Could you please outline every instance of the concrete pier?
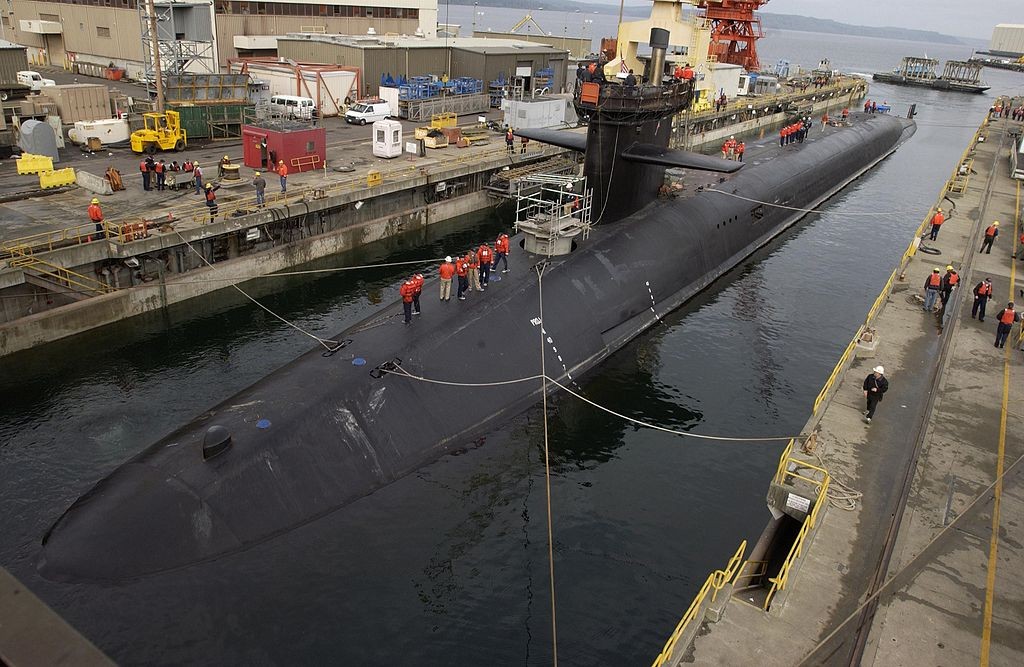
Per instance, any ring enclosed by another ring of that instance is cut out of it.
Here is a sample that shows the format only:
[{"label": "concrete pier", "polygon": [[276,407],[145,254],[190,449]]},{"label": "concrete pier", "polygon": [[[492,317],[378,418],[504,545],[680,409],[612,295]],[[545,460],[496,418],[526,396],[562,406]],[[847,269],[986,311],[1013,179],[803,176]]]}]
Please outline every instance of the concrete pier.
[{"label": "concrete pier", "polygon": [[[864,495],[851,511],[824,506],[787,576],[764,610],[765,593],[736,578],[735,592],[716,624],[705,619],[691,647],[677,646],[663,664],[843,664],[914,665],[1024,663],[1024,585],[1018,575],[1024,565],[1024,489],[1021,484],[1024,416],[1024,372],[1018,347],[1021,328],[1015,325],[1005,350],[994,347],[997,314],[1016,293],[1019,313],[1024,301],[1017,286],[1017,262],[1011,259],[1020,231],[1020,183],[1008,178],[1009,131],[1021,124],[997,119],[982,126],[954,174],[935,205],[950,209],[947,194],[956,205],[956,214],[942,226],[937,242],[924,242],[942,252],[937,256],[910,249],[866,321],[878,336],[858,357],[856,339],[803,433],[815,432],[816,456],[795,451],[792,457],[823,468]],[[951,264],[962,277],[945,310],[924,313],[920,296],[927,274]],[[890,387],[871,424],[864,423],[862,382],[877,364],[885,365]],[[989,276],[996,287],[983,323],[971,318],[974,285]],[[983,230],[994,220],[1002,221],[992,254],[978,254]],[[780,576],[771,572],[760,583],[769,588]]]}]

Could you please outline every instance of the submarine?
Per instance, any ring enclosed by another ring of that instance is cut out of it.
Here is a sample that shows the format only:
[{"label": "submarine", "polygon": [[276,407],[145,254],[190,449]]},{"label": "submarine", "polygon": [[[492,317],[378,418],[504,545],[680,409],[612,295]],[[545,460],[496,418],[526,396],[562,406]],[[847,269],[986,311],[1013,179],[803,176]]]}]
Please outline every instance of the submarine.
[{"label": "submarine", "polygon": [[[887,115],[855,116],[850,127],[815,128],[807,142],[782,148],[769,139],[748,152],[749,164],[667,149],[673,117],[692,102],[693,84],[659,77],[637,87],[586,82],[575,93],[574,104],[591,118],[586,134],[526,129],[518,134],[582,152],[584,165],[579,179],[551,177],[541,187],[513,239],[509,273],[464,301],[439,302],[436,280],[424,285],[421,314],[403,326],[400,301],[386,306],[337,336],[337,347],[313,349],[162,438],[100,480],[61,515],[43,536],[37,567],[45,579],[79,582],[119,582],[183,568],[241,551],[333,512],[473,441],[539,402],[544,391],[558,391],[542,374],[568,386],[714,281],[818,205],[892,153],[915,132],[914,122]],[[669,33],[652,29],[649,72],[663,72]],[[686,169],[686,186],[675,196],[658,196],[668,167]],[[586,203],[582,213],[564,205],[565,198]]]}]

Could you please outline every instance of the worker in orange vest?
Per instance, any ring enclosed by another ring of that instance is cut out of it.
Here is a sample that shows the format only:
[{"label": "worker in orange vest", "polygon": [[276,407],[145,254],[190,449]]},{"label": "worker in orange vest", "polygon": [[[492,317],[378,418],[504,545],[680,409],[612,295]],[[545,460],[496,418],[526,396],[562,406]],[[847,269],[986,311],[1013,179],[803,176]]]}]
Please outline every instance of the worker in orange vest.
[{"label": "worker in orange vest", "polygon": [[1016,258],[1020,260],[1024,260],[1024,232],[1023,230],[1019,238],[1019,248],[1017,253]]},{"label": "worker in orange vest", "polygon": [[451,256],[446,256],[445,261],[441,264],[439,269],[440,285],[440,301],[450,301],[451,287],[452,279],[455,274],[455,266],[452,262]]},{"label": "worker in orange vest", "polygon": [[931,221],[930,241],[936,241],[941,226],[945,220],[945,217],[941,208],[938,208]]},{"label": "worker in orange vest", "polygon": [[936,300],[941,290],[942,280],[940,269],[936,267],[933,271],[926,279],[924,286],[924,304],[923,308],[925,312],[932,312]]},{"label": "worker in orange vest", "polygon": [[417,315],[421,314],[420,303],[420,298],[425,280],[422,274],[417,273],[412,278],[415,288],[413,299],[413,314]]},{"label": "worker in orange vest", "polygon": [[999,221],[994,221],[985,231],[982,245],[978,252],[980,253],[984,250],[986,254],[990,254],[993,242],[998,235]]},{"label": "worker in orange vest", "polygon": [[463,256],[455,260],[455,272],[458,282],[458,300],[465,300],[465,294],[468,288],[468,279],[469,265]]},{"label": "worker in orange vest", "polygon": [[150,166],[152,162],[152,157],[147,157],[140,162],[140,171],[142,175],[143,185],[143,189],[147,191],[151,190],[151,170]]},{"label": "worker in orange vest", "polygon": [[786,127],[781,128],[779,133],[780,139],[780,147],[784,147],[787,141],[789,126],[784,126]]},{"label": "worker in orange vest", "polygon": [[[508,234],[502,233],[497,237],[495,245],[495,259],[493,263],[493,269],[497,272],[499,263],[503,263],[504,267],[501,272],[505,273],[509,272],[507,258],[510,248]],[[578,207],[579,198],[577,197],[573,208]]]},{"label": "worker in orange vest", "polygon": [[415,283],[412,278],[407,278],[400,287],[400,293],[403,302],[404,320],[404,324],[409,325],[412,320],[412,307],[416,288]]},{"label": "worker in orange vest", "polygon": [[1013,324],[1020,321],[1020,315],[1014,311],[1014,302],[1009,302],[1006,307],[997,314],[997,318],[998,322],[995,343],[995,347],[999,348],[1003,348],[1011,330]]},{"label": "worker in orange vest", "polygon": [[217,198],[215,192],[219,189],[219,185],[215,186],[212,182],[205,183],[205,199],[210,215],[210,222],[213,223],[218,212],[218,207]]},{"label": "worker in orange vest", "polygon": [[93,198],[87,209],[88,216],[95,224],[97,233],[101,239],[105,236],[103,222],[104,218],[98,198]]},{"label": "worker in orange vest", "polygon": [[480,283],[479,269],[480,267],[479,262],[474,251],[470,248],[467,252],[464,258],[468,265],[468,276],[469,283],[468,292],[477,291],[482,291]]},{"label": "worker in orange vest", "polygon": [[489,245],[485,243],[478,248],[476,255],[479,262],[480,286],[480,291],[485,290],[489,282],[489,277],[493,256],[493,252]]},{"label": "worker in orange vest", "polygon": [[280,160],[278,166],[277,172],[280,178],[281,193],[285,193],[287,188],[287,181],[288,169],[283,160]]},{"label": "worker in orange vest", "polygon": [[161,191],[165,189],[165,173],[167,169],[166,162],[162,159],[154,165],[154,170],[156,178],[156,189]]},{"label": "worker in orange vest", "polygon": [[980,322],[984,321],[987,300],[992,297],[993,291],[991,278],[987,278],[977,284],[973,290],[974,296],[974,302],[971,316],[973,320],[977,315]]},{"label": "worker in orange vest", "polygon": [[943,277],[942,281],[941,296],[941,302],[944,309],[953,291],[959,283],[959,276],[956,270],[950,264],[946,268],[946,273]]}]

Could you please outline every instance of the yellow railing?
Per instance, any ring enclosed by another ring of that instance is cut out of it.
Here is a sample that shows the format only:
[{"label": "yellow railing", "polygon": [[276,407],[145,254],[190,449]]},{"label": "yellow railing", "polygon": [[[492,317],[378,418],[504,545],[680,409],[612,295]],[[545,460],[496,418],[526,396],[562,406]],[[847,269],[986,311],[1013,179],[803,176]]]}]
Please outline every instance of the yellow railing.
[{"label": "yellow railing", "polygon": [[864,327],[862,326],[858,328],[857,332],[844,351],[839,360],[834,367],[828,379],[815,399],[812,410],[812,414],[816,414],[819,408],[831,390],[854,350],[861,335]]},{"label": "yellow railing", "polygon": [[[776,484],[783,484],[790,479],[798,479],[816,486],[817,490],[814,506],[806,518],[777,575],[768,579],[772,584],[762,608],[768,610],[775,594],[786,587],[793,564],[801,555],[809,534],[816,524],[821,509],[827,502],[827,494],[830,483],[830,476],[827,470],[791,456],[792,441],[783,454],[776,479]],[[805,469],[819,473],[821,478],[812,477],[796,472]],[[796,470],[790,470],[791,463]]]},{"label": "yellow railing", "polygon": [[711,601],[715,600],[718,593],[726,584],[731,582],[737,574],[742,566],[747,543],[744,539],[724,570],[716,570],[709,575],[695,598],[686,612],[678,623],[674,631],[665,644],[662,651],[652,664],[655,667],[660,667],[666,664],[671,659],[677,643],[685,632],[688,626],[698,615],[709,593],[711,594]]},{"label": "yellow railing", "polygon": [[87,295],[102,294],[115,291],[113,287],[87,276],[72,271],[64,267],[30,256],[20,256],[10,261],[11,268],[29,269],[62,285],[69,288],[77,288]]}]

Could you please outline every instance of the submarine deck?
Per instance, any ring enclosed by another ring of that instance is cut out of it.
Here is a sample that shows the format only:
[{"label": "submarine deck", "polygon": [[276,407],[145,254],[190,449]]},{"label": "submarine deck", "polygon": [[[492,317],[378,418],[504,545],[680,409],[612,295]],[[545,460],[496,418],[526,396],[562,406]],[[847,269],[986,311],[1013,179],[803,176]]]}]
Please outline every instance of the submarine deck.
[{"label": "submarine deck", "polygon": [[[1024,585],[1017,574],[1024,565],[1020,524],[1024,514],[1024,492],[1020,476],[1024,442],[1014,435],[1024,428],[1024,372],[1019,354],[1021,329],[1015,325],[1006,349],[994,349],[995,315],[1017,291],[1017,265],[1009,254],[1019,249],[1021,186],[1007,176],[1007,133],[1021,125],[995,119],[978,130],[988,138],[967,148],[975,173],[955,200],[959,213],[945,224],[934,246],[943,252],[939,258],[918,252],[905,264],[905,277],[880,294],[881,309],[867,322],[879,333],[875,356],[840,361],[833,395],[803,431],[820,428],[816,449],[832,475],[864,493],[853,512],[826,507],[791,571],[787,588],[779,592],[766,613],[747,590],[718,603],[717,623],[695,621],[685,632],[697,635],[691,648],[681,639],[664,664],[749,664],[759,658],[767,664],[903,664],[1018,664],[1024,661],[1023,609]],[[920,287],[934,265],[957,266],[962,277],[945,313],[921,313]],[[871,424],[864,424],[861,383],[874,365],[883,364],[891,385]],[[996,286],[984,324],[971,318],[972,287],[988,275]],[[984,229],[993,220],[1004,221],[992,255],[977,252]],[[933,209],[918,232],[926,231]]]}]

